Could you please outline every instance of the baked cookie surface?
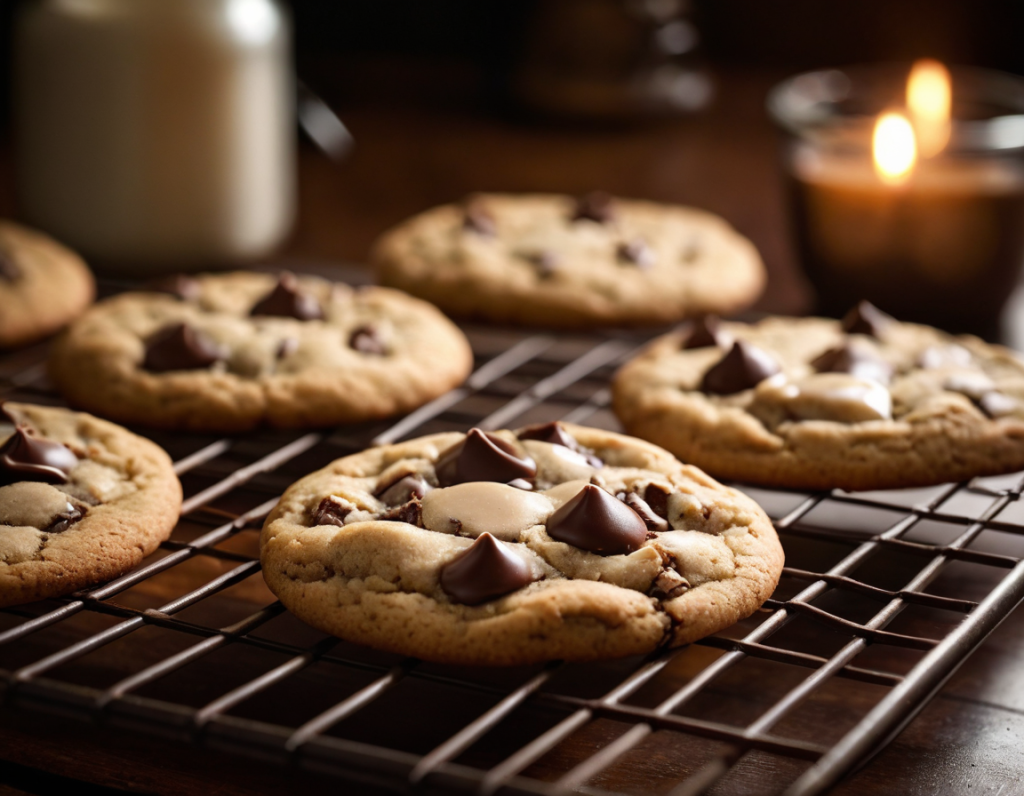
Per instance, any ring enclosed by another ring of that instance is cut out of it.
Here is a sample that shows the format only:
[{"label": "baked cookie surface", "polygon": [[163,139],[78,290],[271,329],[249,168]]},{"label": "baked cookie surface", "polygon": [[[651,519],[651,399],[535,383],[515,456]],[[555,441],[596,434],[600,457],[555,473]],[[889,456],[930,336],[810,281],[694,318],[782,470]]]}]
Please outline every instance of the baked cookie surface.
[{"label": "baked cookie surface", "polygon": [[0,606],[14,605],[66,594],[121,575],[141,561],[169,536],[177,521],[182,501],[181,487],[167,453],[154,444],[104,420],[70,410],[6,402],[0,420]]},{"label": "baked cookie surface", "polygon": [[770,318],[753,325],[723,323],[710,331],[706,323],[661,337],[616,374],[613,384],[614,410],[629,432],[654,442],[720,478],[779,487],[862,490],[922,486],[1024,469],[1024,364],[1013,352],[969,336],[955,337],[927,326],[900,323],[863,302],[841,321],[813,318]]},{"label": "baked cookie surface", "polygon": [[293,613],[314,627],[357,643],[435,661],[467,664],[514,665],[553,659],[584,660],[623,656],[691,642],[749,616],[771,595],[782,570],[783,554],[773,526],[756,503],[650,444],[621,435],[567,424],[548,424],[519,430],[438,434],[345,457],[291,485],[266,521],[261,538],[262,569],[268,586]]},{"label": "baked cookie surface", "polygon": [[717,216],[696,209],[590,194],[578,200],[567,196],[483,194],[468,198],[462,205],[444,205],[418,215],[383,235],[370,255],[382,282],[429,300],[452,315],[519,324],[566,328],[668,324],[691,315],[732,312],[748,306],[761,293],[765,279],[763,265],[754,246]]},{"label": "baked cookie surface", "polygon": [[94,299],[95,286],[92,274],[78,255],[45,235],[9,221],[0,220],[0,335],[0,348],[16,347],[33,342],[55,332],[80,315]]},{"label": "baked cookie surface", "polygon": [[434,307],[397,291],[374,287],[358,289],[314,277],[239,272],[173,279],[165,285],[165,292],[125,293],[97,304],[55,343],[48,366],[54,383],[74,404],[120,421],[158,427],[225,432],[247,430],[262,424],[284,428],[313,427],[384,417],[415,408],[462,382],[472,368],[472,354],[464,335]]}]

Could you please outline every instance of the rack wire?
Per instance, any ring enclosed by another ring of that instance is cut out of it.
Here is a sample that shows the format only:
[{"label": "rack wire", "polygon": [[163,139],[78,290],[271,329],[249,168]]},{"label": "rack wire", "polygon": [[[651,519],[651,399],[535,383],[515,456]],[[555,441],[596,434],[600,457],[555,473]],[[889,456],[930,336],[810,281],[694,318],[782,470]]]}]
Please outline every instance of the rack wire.
[{"label": "rack wire", "polygon": [[[773,517],[788,559],[778,590],[759,613],[723,632],[679,650],[610,662],[485,669],[436,665],[362,648],[318,633],[290,616],[262,583],[258,558],[258,528],[288,483],[327,462],[362,448],[444,430],[508,427],[559,419],[618,430],[609,406],[608,379],[644,340],[631,336],[556,336],[467,327],[477,368],[467,383],[400,420],[305,433],[263,433],[233,438],[143,432],[170,451],[187,494],[178,528],[158,552],[120,579],[60,599],[0,610],[0,706],[43,711],[255,757],[397,792],[494,794],[729,793],[756,774],[762,791],[798,796],[821,793],[890,740],[1024,596],[1024,513],[1019,502],[1022,474],[916,490],[862,493],[746,489]],[[43,345],[0,359],[0,397],[59,404],[45,377]]]}]

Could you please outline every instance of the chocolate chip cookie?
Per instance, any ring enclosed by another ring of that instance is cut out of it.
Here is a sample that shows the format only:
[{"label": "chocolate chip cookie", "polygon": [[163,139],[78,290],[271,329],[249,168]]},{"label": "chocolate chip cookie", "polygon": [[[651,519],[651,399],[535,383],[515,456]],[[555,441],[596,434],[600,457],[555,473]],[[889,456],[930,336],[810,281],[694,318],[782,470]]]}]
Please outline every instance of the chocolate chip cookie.
[{"label": "chocolate chip cookie", "polygon": [[0,348],[16,347],[36,341],[58,330],[80,315],[93,300],[95,293],[94,279],[81,258],[73,252],[45,235],[9,221],[0,220],[0,339]]},{"label": "chocolate chip cookie", "polygon": [[566,424],[552,423],[513,431],[445,433],[372,449],[339,460],[291,485],[267,520],[260,541],[264,576],[270,588],[293,613],[315,627],[354,642],[430,660],[464,664],[511,665],[554,659],[585,660],[636,654],[687,643],[721,629],[754,612],[771,595],[781,573],[784,555],[771,522],[754,502],[651,444],[613,433]]},{"label": "chocolate chip cookie", "polygon": [[238,272],[230,274],[172,278],[153,292],[126,293],[97,304],[54,345],[50,362],[51,378],[71,402],[122,422],[159,427],[223,432],[248,430],[262,423],[283,428],[322,426],[384,417],[415,408],[462,382],[472,368],[472,354],[464,335],[434,307],[399,292],[377,287],[355,289],[318,278]]},{"label": "chocolate chip cookie", "polygon": [[660,338],[618,372],[613,383],[614,409],[628,431],[656,443],[720,478],[781,487],[862,490],[926,485],[1024,469],[1024,363],[1010,350],[970,337],[955,337],[930,327],[898,322],[863,301],[841,321],[812,318],[770,318],[752,326],[704,319],[684,330]]},{"label": "chocolate chip cookie", "polygon": [[382,282],[431,301],[451,315],[519,324],[564,328],[669,324],[689,315],[732,312],[750,305],[760,294],[766,277],[755,247],[715,215],[690,208],[615,198],[596,192],[577,199],[558,195],[476,195],[459,204],[440,206],[411,219],[382,236],[371,254]]},{"label": "chocolate chip cookie", "polygon": [[0,411],[0,608],[61,595],[117,577],[139,563],[170,535],[177,521],[182,501],[181,487],[166,453],[154,444],[108,422],[69,410],[6,402]]}]

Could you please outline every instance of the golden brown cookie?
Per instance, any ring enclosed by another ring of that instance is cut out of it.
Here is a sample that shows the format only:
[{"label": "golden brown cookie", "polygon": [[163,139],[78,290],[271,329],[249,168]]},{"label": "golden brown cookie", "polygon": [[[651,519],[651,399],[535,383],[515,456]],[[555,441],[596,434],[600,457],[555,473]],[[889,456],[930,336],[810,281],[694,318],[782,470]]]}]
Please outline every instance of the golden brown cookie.
[{"label": "golden brown cookie", "polygon": [[584,660],[623,656],[691,642],[749,616],[769,597],[781,573],[784,556],[773,526],[756,503],[650,444],[621,435],[568,424],[549,424],[511,431],[438,434],[345,457],[291,485],[265,523],[261,539],[263,573],[269,587],[294,614],[315,627],[354,642],[430,660],[464,664],[514,665],[553,659]]},{"label": "golden brown cookie", "polygon": [[177,521],[182,501],[181,487],[167,453],[154,444],[104,420],[70,410],[6,402],[0,428],[0,607],[63,595],[118,576],[132,568],[169,536]]}]

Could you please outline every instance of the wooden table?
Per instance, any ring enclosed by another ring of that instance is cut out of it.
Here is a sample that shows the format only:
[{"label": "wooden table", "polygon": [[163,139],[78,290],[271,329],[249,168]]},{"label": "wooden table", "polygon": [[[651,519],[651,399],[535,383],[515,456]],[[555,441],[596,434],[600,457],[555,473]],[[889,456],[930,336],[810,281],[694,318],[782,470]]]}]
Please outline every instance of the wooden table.
[{"label": "wooden table", "polygon": [[[623,195],[694,204],[721,214],[759,246],[772,278],[758,308],[768,311],[799,312],[809,303],[789,245],[775,134],[763,111],[764,92],[775,78],[721,73],[717,104],[702,116],[642,126],[595,130],[577,126],[553,126],[455,111],[370,107],[342,109],[357,142],[350,160],[336,166],[308,146],[300,157],[300,220],[284,254],[291,262],[314,264],[336,259],[362,261],[373,239],[388,226],[421,209],[479,190],[549,190],[576,193],[598,187]],[[921,715],[882,754],[833,791],[837,794],[1024,794],[1024,610],[1018,609],[959,671]],[[67,723],[53,717],[0,710],[0,794],[42,793],[73,788],[75,793],[108,793],[105,789],[164,794],[269,794],[298,792],[305,787],[339,788],[336,784],[233,757],[177,745],[157,744],[151,738]],[[759,793],[764,783],[755,769],[731,784],[728,793]],[[0,185],[0,211],[13,207],[7,178]],[[0,163],[0,178],[9,174],[10,157]]]}]

